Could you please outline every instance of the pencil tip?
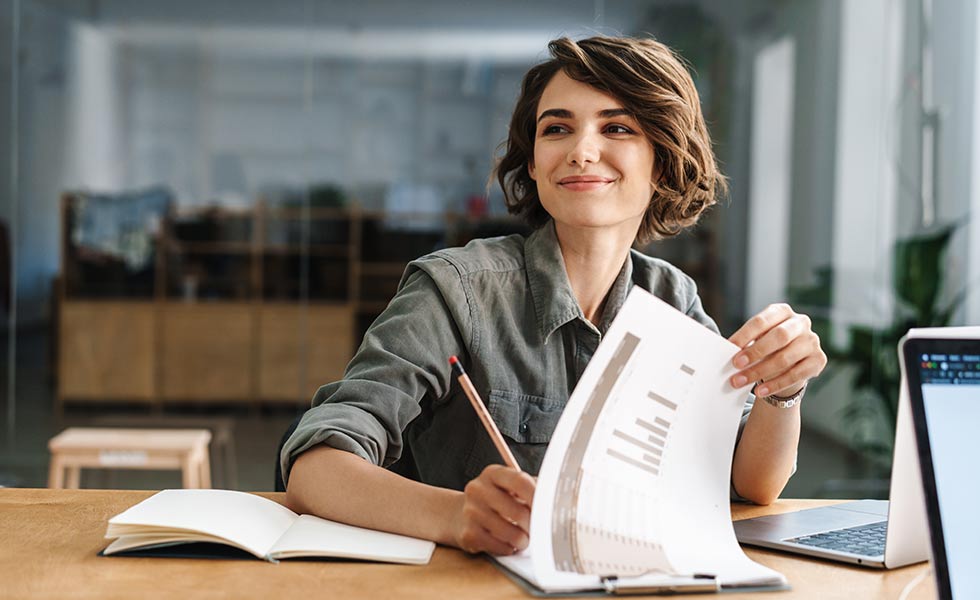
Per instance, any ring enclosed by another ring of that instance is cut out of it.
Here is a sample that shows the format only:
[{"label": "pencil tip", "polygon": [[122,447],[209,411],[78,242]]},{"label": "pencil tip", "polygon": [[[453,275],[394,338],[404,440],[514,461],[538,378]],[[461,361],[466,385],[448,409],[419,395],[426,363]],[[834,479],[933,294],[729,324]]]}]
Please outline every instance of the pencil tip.
[{"label": "pencil tip", "polygon": [[458,358],[454,355],[450,356],[448,360],[450,365],[454,365],[458,363]]}]

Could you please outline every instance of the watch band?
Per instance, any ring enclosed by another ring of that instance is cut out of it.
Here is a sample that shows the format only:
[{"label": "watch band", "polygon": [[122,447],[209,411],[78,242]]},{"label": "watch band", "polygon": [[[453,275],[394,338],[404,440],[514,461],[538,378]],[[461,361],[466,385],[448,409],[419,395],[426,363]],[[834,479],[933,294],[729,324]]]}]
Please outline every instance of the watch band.
[{"label": "watch band", "polygon": [[807,384],[803,384],[805,385],[797,392],[791,396],[787,397],[776,396],[775,394],[762,397],[768,404],[781,409],[786,409],[791,408],[801,403],[802,399],[807,387]]}]

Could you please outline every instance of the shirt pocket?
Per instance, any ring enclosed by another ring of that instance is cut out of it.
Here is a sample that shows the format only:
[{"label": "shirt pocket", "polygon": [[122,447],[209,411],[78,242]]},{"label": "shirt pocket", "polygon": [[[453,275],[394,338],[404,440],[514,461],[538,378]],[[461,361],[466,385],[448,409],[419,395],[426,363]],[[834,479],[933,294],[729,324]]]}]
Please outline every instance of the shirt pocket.
[{"label": "shirt pocket", "polygon": [[[539,471],[547,446],[560,418],[565,402],[519,393],[493,389],[489,394],[487,404],[489,412],[522,469],[534,475]],[[465,462],[464,473],[466,481],[478,476],[488,464],[503,464],[503,460],[487,433],[480,425]]]},{"label": "shirt pocket", "polygon": [[491,390],[488,399],[488,410],[503,435],[521,444],[536,444],[549,442],[563,411],[565,402],[537,396],[502,390]]}]

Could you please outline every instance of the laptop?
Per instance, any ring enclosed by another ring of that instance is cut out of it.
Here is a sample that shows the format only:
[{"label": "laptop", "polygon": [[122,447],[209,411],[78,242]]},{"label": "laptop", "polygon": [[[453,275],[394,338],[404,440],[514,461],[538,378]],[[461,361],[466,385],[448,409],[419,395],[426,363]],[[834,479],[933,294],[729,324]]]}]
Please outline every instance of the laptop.
[{"label": "laptop", "polygon": [[735,535],[741,543],[876,568],[895,568],[929,559],[929,532],[911,413],[908,375],[906,371],[902,349],[908,340],[923,337],[941,338],[978,337],[980,328],[965,328],[911,329],[899,345],[898,352],[902,370],[889,500],[862,500],[734,522]]},{"label": "laptop", "polygon": [[963,598],[980,598],[980,572],[975,568],[980,552],[980,519],[977,514],[977,501],[980,496],[980,480],[977,476],[976,459],[980,452],[980,440],[975,431],[980,422],[980,327],[970,339],[947,339],[923,338],[909,339],[902,348],[908,371],[912,419],[916,436],[928,520],[930,527],[930,543],[937,596],[942,599]]}]

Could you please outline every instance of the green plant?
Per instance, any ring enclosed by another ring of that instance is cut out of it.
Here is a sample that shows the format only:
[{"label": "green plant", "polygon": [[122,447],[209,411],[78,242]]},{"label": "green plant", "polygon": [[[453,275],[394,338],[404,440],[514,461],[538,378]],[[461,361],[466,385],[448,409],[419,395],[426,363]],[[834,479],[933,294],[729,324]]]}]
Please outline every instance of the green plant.
[{"label": "green plant", "polygon": [[[890,323],[883,327],[857,325],[849,327],[847,344],[839,348],[830,343],[830,321],[826,316],[814,318],[814,329],[821,337],[830,360],[831,369],[850,367],[853,371],[852,385],[855,392],[843,410],[842,418],[858,432],[871,419],[883,418],[889,435],[869,436],[859,434],[854,445],[877,464],[886,465],[890,462],[900,385],[900,371],[897,353],[897,344],[910,328],[944,326],[949,325],[955,312],[962,302],[966,289],[945,303],[943,297],[946,253],[957,225],[950,225],[934,231],[899,240],[895,243],[892,288],[896,302],[896,310]],[[817,285],[789,290],[793,304],[828,309],[831,305],[832,267],[822,267],[816,273]]]}]

